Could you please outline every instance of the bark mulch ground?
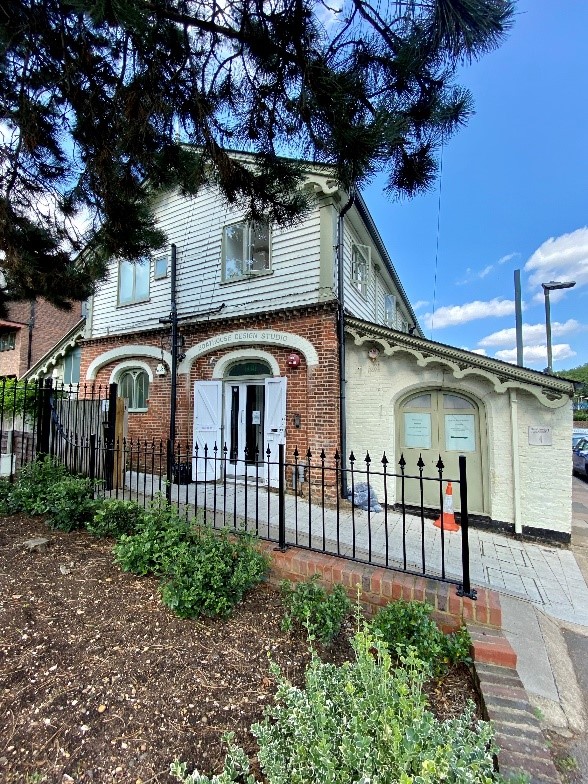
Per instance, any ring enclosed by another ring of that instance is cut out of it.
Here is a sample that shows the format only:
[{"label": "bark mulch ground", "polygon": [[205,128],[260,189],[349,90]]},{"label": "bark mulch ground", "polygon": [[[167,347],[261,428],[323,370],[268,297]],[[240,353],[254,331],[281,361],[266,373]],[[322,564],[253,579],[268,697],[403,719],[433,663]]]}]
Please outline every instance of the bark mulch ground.
[{"label": "bark mulch ground", "polygon": [[[177,618],[159,601],[157,580],[123,573],[112,561],[112,541],[95,539],[85,532],[67,534],[49,530],[41,520],[18,516],[0,519],[0,781],[10,784],[116,782],[139,784],[171,782],[168,763],[179,758],[207,773],[220,771],[225,756],[221,736],[229,729],[253,759],[257,747],[249,729],[273,699],[275,685],[267,668],[270,656],[295,683],[301,683],[309,655],[305,635],[281,631],[282,608],[278,592],[264,584],[252,592],[229,620],[188,621]],[[434,711],[442,718],[458,714],[468,699],[477,699],[468,667],[460,666],[427,688]],[[330,650],[321,652],[324,658],[339,663],[352,654],[344,632]],[[38,536],[51,540],[44,552],[26,550],[22,543]],[[351,620],[345,632],[352,633]]]}]

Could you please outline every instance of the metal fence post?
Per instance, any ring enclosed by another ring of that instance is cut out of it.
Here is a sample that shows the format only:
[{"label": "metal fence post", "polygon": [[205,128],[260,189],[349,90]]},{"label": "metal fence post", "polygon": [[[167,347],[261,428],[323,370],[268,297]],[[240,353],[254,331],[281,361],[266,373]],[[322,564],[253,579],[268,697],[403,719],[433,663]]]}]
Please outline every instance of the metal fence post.
[{"label": "metal fence post", "polygon": [[459,470],[460,492],[461,511],[460,520],[462,532],[462,574],[463,584],[457,588],[457,595],[466,597],[476,601],[477,595],[476,590],[471,588],[470,577],[469,533],[469,518],[467,502],[467,483],[466,460],[465,455],[459,455]]},{"label": "metal fence post", "polygon": [[[172,441],[169,437],[166,442],[166,474],[167,472],[166,491],[165,489],[167,503],[171,505],[172,495],[172,487],[174,463],[173,456],[173,445]],[[206,467],[206,455],[205,457],[205,469]],[[179,485],[178,487],[178,493],[179,491]]]},{"label": "metal fence post", "polygon": [[105,445],[106,449],[104,465],[105,471],[105,490],[112,490],[114,485],[114,451],[116,424],[116,407],[118,392],[118,386],[115,382],[109,385],[108,412],[107,424],[105,438]]},{"label": "metal fence post", "polygon": [[89,440],[89,478],[91,483],[92,489],[91,491],[93,499],[94,495],[94,486],[96,471],[96,433],[90,433]]},{"label": "metal fence post", "polygon": [[278,503],[278,510],[279,514],[278,525],[278,546],[276,549],[284,553],[287,549],[286,542],[285,519],[285,449],[284,444],[279,444],[278,453],[278,468],[279,472],[278,493],[279,498]]},{"label": "metal fence post", "polygon": [[37,420],[37,432],[36,453],[37,459],[49,454],[50,448],[51,412],[51,403],[52,379],[45,379],[44,384],[39,380],[38,391]]}]

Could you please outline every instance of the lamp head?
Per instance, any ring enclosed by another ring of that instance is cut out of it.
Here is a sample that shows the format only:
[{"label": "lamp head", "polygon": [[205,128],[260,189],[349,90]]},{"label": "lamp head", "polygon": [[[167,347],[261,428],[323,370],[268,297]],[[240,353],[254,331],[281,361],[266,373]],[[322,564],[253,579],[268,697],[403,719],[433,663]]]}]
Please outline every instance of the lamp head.
[{"label": "lamp head", "polygon": [[550,281],[550,282],[541,284],[544,290],[544,291],[562,289],[572,288],[576,285],[576,281],[569,281],[563,282]]}]

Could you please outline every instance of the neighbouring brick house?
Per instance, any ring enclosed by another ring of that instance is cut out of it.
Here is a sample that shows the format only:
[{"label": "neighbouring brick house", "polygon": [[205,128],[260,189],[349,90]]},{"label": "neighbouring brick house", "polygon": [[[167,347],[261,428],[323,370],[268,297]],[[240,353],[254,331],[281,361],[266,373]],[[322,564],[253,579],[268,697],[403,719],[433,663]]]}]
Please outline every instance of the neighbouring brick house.
[{"label": "neighbouring brick house", "polygon": [[[73,330],[79,327],[81,338],[82,314],[82,303],[74,303],[69,311],[60,310],[43,299],[32,301],[13,302],[8,305],[7,317],[0,320],[0,377],[26,378],[32,369],[45,357],[49,358],[65,336]],[[73,380],[78,382],[79,377]]]},{"label": "neighbouring brick house", "polygon": [[[385,450],[393,473],[401,453],[414,465],[421,453],[432,476],[440,453],[452,474],[459,454],[467,452],[472,491],[472,510],[480,523],[569,540],[571,474],[568,470],[572,385],[566,381],[426,340],[366,205],[359,193],[352,204],[327,169],[308,166],[304,186],[314,194],[314,207],[297,226],[286,228],[245,222],[239,208],[227,206],[212,186],[191,199],[174,192],[161,193],[154,207],[158,222],[177,251],[177,301],[183,356],[178,366],[177,438],[200,448],[227,445],[227,471],[240,472],[246,446],[249,457],[284,442],[289,456],[295,448],[333,456],[336,450],[363,456],[367,450],[377,461]],[[169,324],[160,323],[170,314],[170,248],[134,265],[121,258],[112,261],[110,273],[89,304],[80,374],[87,384],[118,384],[119,394],[128,400],[128,437],[148,440],[165,438],[169,428],[171,352]],[[537,472],[556,474],[550,502],[546,505],[536,489]],[[418,487],[408,485],[409,500],[417,501]],[[424,499],[434,507],[436,498]]]}]

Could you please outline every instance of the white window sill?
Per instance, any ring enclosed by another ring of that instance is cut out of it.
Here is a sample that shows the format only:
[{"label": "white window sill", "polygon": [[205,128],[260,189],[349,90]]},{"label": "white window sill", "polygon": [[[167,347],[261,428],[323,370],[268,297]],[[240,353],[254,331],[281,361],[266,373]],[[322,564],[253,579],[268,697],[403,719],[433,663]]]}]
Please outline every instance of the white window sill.
[{"label": "white window sill", "polygon": [[221,280],[220,285],[228,285],[234,283],[239,283],[257,278],[270,276],[274,274],[274,269],[261,272],[253,272],[243,275],[238,276],[234,276],[228,279]]}]

